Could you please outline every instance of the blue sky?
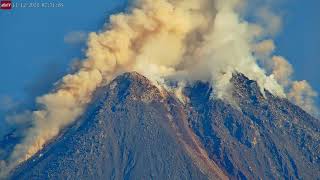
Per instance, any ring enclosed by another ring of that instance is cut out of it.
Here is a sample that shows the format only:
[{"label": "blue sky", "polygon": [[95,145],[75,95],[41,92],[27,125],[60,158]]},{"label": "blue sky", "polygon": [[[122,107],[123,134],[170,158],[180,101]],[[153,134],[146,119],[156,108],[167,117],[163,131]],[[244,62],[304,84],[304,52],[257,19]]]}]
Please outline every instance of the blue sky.
[{"label": "blue sky", "polygon": [[276,42],[278,49],[278,54],[283,55],[291,62],[294,67],[295,71],[295,78],[301,80],[299,79],[304,79],[308,80],[317,91],[319,94],[320,90],[320,74],[319,70],[320,66],[320,19],[319,21],[320,13],[319,9],[320,5],[320,0],[310,0],[306,1],[296,0],[290,0],[284,6],[284,19],[283,30],[281,34],[277,37]]},{"label": "blue sky", "polygon": [[[37,96],[49,91],[53,83],[57,80],[68,70],[68,66],[73,59],[83,57],[83,51],[85,47],[84,41],[81,41],[84,33],[100,30],[109,15],[115,12],[125,10],[127,0],[93,0],[89,1],[79,0],[75,1],[41,0],[35,2],[64,2],[64,8],[42,9],[24,9],[20,8],[9,11],[0,10],[0,31],[1,35],[0,46],[1,59],[0,74],[0,97],[11,97],[14,102],[26,102],[30,103]],[[295,71],[295,79],[301,80],[304,79],[308,80],[315,89],[320,93],[320,75],[319,71],[320,63],[320,22],[318,19],[320,16],[318,9],[320,6],[320,1],[316,0],[303,1],[299,0],[289,0],[283,4],[281,10],[284,18],[284,22],[282,31],[276,38],[277,49],[276,53],[285,57],[293,64]],[[74,35],[81,37],[79,41],[74,40]],[[15,2],[30,2],[21,0],[12,0]],[[0,119],[4,115],[0,113]]]}]

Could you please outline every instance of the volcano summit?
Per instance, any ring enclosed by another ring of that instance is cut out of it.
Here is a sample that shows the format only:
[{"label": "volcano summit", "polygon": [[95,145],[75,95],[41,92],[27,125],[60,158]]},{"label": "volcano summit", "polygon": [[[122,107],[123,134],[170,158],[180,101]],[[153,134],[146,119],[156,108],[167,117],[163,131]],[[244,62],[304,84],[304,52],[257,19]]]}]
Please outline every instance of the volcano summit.
[{"label": "volcano summit", "polygon": [[134,72],[121,75],[104,87],[98,89],[94,95],[94,99],[84,114],[73,124],[64,129],[62,133],[31,158],[14,169],[10,174],[9,179],[315,179],[320,176],[319,138],[320,128],[319,121],[285,99],[276,97],[266,91],[265,96],[261,92],[257,83],[238,73],[234,74],[232,79],[234,104],[210,97],[214,90],[208,83],[198,81],[188,85],[182,90],[184,101],[173,92],[153,83],[140,74]]}]

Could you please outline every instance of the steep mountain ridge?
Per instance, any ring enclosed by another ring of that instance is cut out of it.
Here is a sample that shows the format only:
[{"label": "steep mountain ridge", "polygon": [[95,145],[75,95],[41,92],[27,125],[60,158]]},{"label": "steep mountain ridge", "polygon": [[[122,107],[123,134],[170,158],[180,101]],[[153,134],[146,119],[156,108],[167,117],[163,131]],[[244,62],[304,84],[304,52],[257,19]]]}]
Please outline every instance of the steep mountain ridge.
[{"label": "steep mountain ridge", "polygon": [[198,82],[192,87],[187,89],[186,93],[190,100],[187,108],[191,109],[189,121],[193,129],[205,146],[210,158],[214,160],[226,171],[229,176],[239,179],[306,179],[315,179],[320,176],[320,122],[305,112],[300,108],[290,103],[288,100],[276,97],[266,91],[265,97],[261,92],[256,82],[250,80],[241,74],[235,74],[231,81],[234,86],[233,91],[233,98],[236,104],[236,107],[220,100],[215,100],[208,97],[213,90],[209,84]]},{"label": "steep mountain ridge", "polygon": [[224,101],[211,98],[213,90],[209,83],[201,82],[196,82],[187,86],[182,92],[187,100],[184,104],[172,93],[158,86],[154,86],[149,80],[137,73],[126,73],[119,76],[107,86],[98,90],[92,103],[85,114],[73,125],[68,128],[42,150],[29,160],[18,167],[11,173],[10,179],[144,179],[290,179],[317,179],[320,175],[320,125],[319,121],[285,99],[278,98],[267,92],[263,95],[255,81],[251,81],[242,74],[236,72],[231,81],[233,85],[232,92],[233,100],[232,105]]},{"label": "steep mountain ridge", "polygon": [[[144,77],[136,73],[127,73],[117,78],[105,88],[101,89],[97,101],[92,107],[91,113],[87,114],[82,123],[67,132],[55,141],[47,148],[22,165],[12,174],[11,179],[45,179],[49,178],[58,179],[65,178],[76,179],[80,177],[83,179],[199,179],[218,178],[220,175],[210,171],[211,170],[204,162],[204,169],[199,168],[193,160],[197,156],[191,157],[176,136],[176,131],[172,129],[169,122],[176,121],[181,121],[179,112],[171,109],[170,111],[177,114],[173,119],[168,111],[168,107],[164,101],[167,100],[160,90]],[[172,97],[169,102],[179,105]],[[190,139],[190,136],[184,134],[184,138]],[[192,141],[188,141],[188,145],[192,146]],[[225,176],[221,173],[222,180]],[[180,126],[179,130],[184,130]]]}]

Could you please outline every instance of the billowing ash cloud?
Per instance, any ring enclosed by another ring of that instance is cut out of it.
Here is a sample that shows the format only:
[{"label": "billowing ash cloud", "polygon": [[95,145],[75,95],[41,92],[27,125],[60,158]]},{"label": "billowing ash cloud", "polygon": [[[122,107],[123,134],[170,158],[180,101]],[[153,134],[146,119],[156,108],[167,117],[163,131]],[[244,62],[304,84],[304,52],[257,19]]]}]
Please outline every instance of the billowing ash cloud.
[{"label": "billowing ash cloud", "polygon": [[[82,113],[91,99],[92,94],[96,88],[108,82],[120,73],[127,71],[136,71],[153,80],[172,79],[184,81],[201,80],[211,81],[215,89],[215,97],[224,99],[227,95],[230,85],[229,81],[234,71],[239,71],[259,83],[262,92],[266,89],[277,96],[285,97],[284,88],[276,81],[285,82],[280,76],[285,76],[288,72],[278,68],[274,68],[275,75],[268,76],[264,69],[259,66],[254,54],[263,54],[267,56],[274,50],[274,43],[270,41],[258,41],[266,35],[258,24],[251,24],[243,20],[237,12],[238,7],[244,7],[241,0],[190,0],[186,1],[180,0],[137,0],[127,14],[123,13],[111,16],[110,22],[102,32],[90,34],[88,40],[87,58],[77,65],[78,69],[76,73],[67,75],[61,80],[52,92],[36,99],[40,109],[29,114],[27,118],[32,119],[33,125],[22,143],[16,146],[8,165],[9,169],[18,163],[29,158],[42,148],[47,141],[58,135],[61,129],[72,122]],[[276,32],[280,22],[264,9],[259,16],[262,19],[272,17],[274,25],[268,28],[271,34]],[[274,67],[281,66],[282,61],[275,60]],[[299,99],[293,99],[298,103]]]}]

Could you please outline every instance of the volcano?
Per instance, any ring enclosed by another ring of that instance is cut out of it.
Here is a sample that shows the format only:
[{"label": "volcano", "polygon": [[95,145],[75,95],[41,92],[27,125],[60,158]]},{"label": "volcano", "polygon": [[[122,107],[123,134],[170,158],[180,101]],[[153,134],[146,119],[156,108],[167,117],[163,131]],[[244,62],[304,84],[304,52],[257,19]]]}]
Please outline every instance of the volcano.
[{"label": "volcano", "polygon": [[240,73],[235,73],[231,80],[232,86],[232,103],[211,97],[215,91],[209,83],[200,81],[188,84],[183,90],[183,99],[167,89],[157,85],[138,73],[133,72],[122,74],[107,85],[97,90],[91,103],[84,114],[73,124],[68,127],[34,156],[14,169],[9,175],[9,179],[317,179],[320,175],[320,121],[291,103],[286,99],[277,97],[266,91],[262,94],[258,84]]}]

